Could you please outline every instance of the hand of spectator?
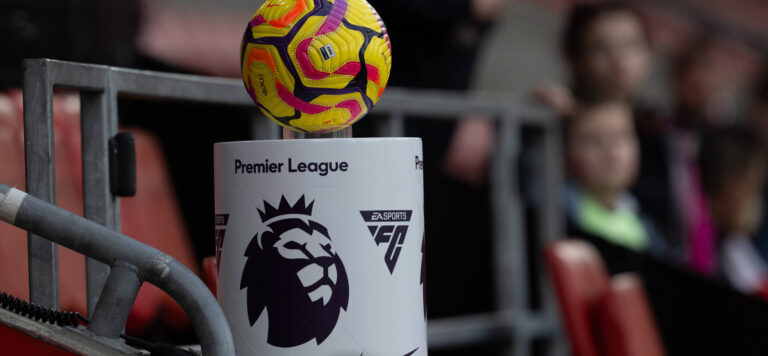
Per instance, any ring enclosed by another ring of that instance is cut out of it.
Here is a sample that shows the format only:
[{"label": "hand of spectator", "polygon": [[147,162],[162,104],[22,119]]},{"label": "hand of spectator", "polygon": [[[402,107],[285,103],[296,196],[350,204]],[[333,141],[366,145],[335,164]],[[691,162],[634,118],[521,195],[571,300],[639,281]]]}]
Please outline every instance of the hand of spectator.
[{"label": "hand of spectator", "polygon": [[546,82],[534,89],[531,94],[533,100],[538,103],[547,106],[561,116],[568,116],[574,112],[576,105],[576,101],[569,89],[559,84],[552,82]]},{"label": "hand of spectator", "polygon": [[215,10],[203,7],[185,6],[165,1],[145,0],[141,2],[143,17],[137,41],[137,46],[142,54],[165,64],[200,74],[240,78],[239,52],[245,21],[249,18],[229,10]]},{"label": "hand of spectator", "polygon": [[482,185],[487,175],[489,161],[495,142],[493,122],[485,117],[465,117],[458,123],[454,131],[452,139],[443,163],[444,172],[457,179],[473,185]]},{"label": "hand of spectator", "polygon": [[511,0],[472,0],[471,4],[474,15],[477,20],[482,22],[486,22],[491,21],[495,19],[501,15],[506,7],[511,3]]}]

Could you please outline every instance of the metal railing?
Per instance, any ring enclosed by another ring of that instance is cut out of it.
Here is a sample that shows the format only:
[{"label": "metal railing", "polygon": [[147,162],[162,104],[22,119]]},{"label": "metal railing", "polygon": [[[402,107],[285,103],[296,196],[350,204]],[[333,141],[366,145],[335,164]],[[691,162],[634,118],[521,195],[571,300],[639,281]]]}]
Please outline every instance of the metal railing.
[{"label": "metal railing", "polygon": [[[562,352],[563,339],[547,282],[543,280],[543,307],[535,311],[529,296],[529,258],[522,198],[517,189],[516,163],[521,151],[521,129],[526,126],[541,129],[532,146],[541,161],[537,187],[539,200],[536,243],[540,244],[562,235],[563,225],[559,207],[559,190],[561,186],[560,138],[557,122],[552,115],[513,98],[492,98],[455,93],[420,91],[390,88],[373,111],[377,119],[377,131],[380,136],[402,136],[405,131],[405,120],[409,115],[442,120],[454,120],[466,115],[484,115],[497,122],[495,152],[491,164],[491,197],[494,223],[493,248],[498,312],[428,321],[428,341],[431,349],[452,347],[512,337],[512,347],[507,354],[522,356],[531,354],[533,339],[550,338],[556,354]],[[276,139],[280,137],[279,127],[261,116],[244,90],[241,80],[163,73],[41,59],[25,60],[24,101],[24,127],[26,147],[27,187],[29,194],[55,204],[55,168],[52,100],[54,87],[80,91],[81,103],[84,212],[85,217],[116,231],[120,229],[119,199],[110,193],[108,141],[117,131],[117,96],[197,102],[223,105],[253,107],[253,139]],[[33,303],[58,309],[57,249],[55,244],[31,233],[29,237],[29,262],[30,296]],[[93,312],[109,272],[109,267],[88,257],[86,265],[88,312]]]},{"label": "metal railing", "polygon": [[[234,345],[230,328],[221,308],[209,289],[191,270],[167,254],[88,219],[84,218],[0,183],[0,220],[29,231],[111,266],[102,292],[90,318],[87,329],[79,327],[70,329],[92,340],[98,340],[114,348],[123,348],[120,338],[140,287],[145,281],[158,287],[175,300],[188,315],[200,342],[201,350],[208,356],[229,356],[234,354]],[[45,310],[40,314],[26,311],[21,307],[12,311],[32,318],[45,320],[58,319],[53,311]],[[49,333],[42,329],[26,330],[32,335],[48,340]],[[72,342],[77,346],[83,346],[79,343]]]}]

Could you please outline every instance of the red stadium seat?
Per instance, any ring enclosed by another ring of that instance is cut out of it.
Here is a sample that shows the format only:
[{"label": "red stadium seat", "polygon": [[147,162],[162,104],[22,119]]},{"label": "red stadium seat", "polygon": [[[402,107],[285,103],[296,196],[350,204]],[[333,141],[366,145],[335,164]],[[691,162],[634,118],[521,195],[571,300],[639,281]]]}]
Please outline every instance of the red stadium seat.
[{"label": "red stadium seat", "polygon": [[660,356],[665,354],[664,350],[644,289],[642,282],[638,276],[630,273],[626,273],[612,278],[611,286],[603,298],[600,305],[600,317],[602,338],[606,355],[625,356]]},{"label": "red stadium seat", "polygon": [[[191,248],[161,148],[154,137],[140,130],[127,130],[134,134],[136,143],[137,171],[137,193],[135,197],[121,199],[122,232],[169,254],[197,273],[199,268]],[[75,94],[55,94],[54,99],[54,110],[57,205],[82,216],[83,211],[79,100]],[[25,180],[22,97],[21,92],[17,90],[0,93],[0,150],[2,157],[0,164],[0,182],[23,189]],[[28,277],[26,232],[6,224],[0,224],[0,271],[14,271],[14,273],[0,273],[0,290],[28,300]],[[162,321],[164,325],[180,329],[189,328],[189,322],[180,307],[169,297],[154,286],[145,283],[140,290],[126,329],[130,333],[139,333],[152,323]],[[60,301],[62,309],[86,313],[85,265],[83,256],[65,248],[59,247]]]},{"label": "red stadium seat", "polygon": [[[71,152],[80,148],[72,146],[73,140],[70,136],[73,132],[77,133],[77,142],[79,146],[79,102],[76,96],[68,95],[56,95],[54,99],[55,135],[57,205],[77,214],[82,214],[82,199],[80,179],[79,156],[73,158]],[[0,94],[0,150],[3,154],[0,163],[0,181],[21,189],[25,189],[25,173],[23,127],[22,95],[20,91],[15,90]],[[13,271],[13,273],[0,273],[0,291],[9,293],[27,300],[29,295],[28,286],[27,243],[26,232],[4,223],[0,225],[0,271]],[[83,256],[65,248],[59,248],[60,305],[64,308],[84,313],[86,309],[85,266]]]},{"label": "red stadium seat", "polygon": [[[161,147],[153,136],[141,130],[130,129],[125,130],[134,134],[136,149],[137,193],[134,197],[121,199],[122,232],[127,235],[154,247],[172,256],[199,275],[199,268],[195,258],[175,195],[173,187]],[[179,329],[188,328],[189,322],[180,306],[161,290],[151,284],[144,284],[141,289],[127,326],[128,331],[139,331],[159,315],[164,324]]]},{"label": "red stadium seat", "polygon": [[204,258],[203,263],[203,279],[206,284],[215,296],[217,296],[217,271],[218,267],[216,257],[214,256]]},{"label": "red stadium seat", "polygon": [[594,247],[585,242],[577,240],[562,240],[548,245],[545,249],[546,261],[552,275],[561,312],[571,344],[572,354],[576,356],[659,356],[665,353],[640,280],[635,275],[627,274],[609,278],[602,260]]},{"label": "red stadium seat", "polygon": [[[21,189],[25,188],[23,137],[22,126],[21,109],[16,99],[12,97],[15,93],[7,93],[0,96],[0,150],[2,154],[0,162],[0,181],[11,186],[15,186]],[[13,271],[13,273],[0,273],[0,291],[10,293],[23,298],[28,298],[28,278],[26,232],[2,222],[0,226],[0,271]]]},{"label": "red stadium seat", "polygon": [[599,304],[609,286],[609,278],[603,263],[595,249],[586,243],[575,240],[564,240],[550,244],[545,251],[547,262],[553,278],[558,299],[565,324],[570,339],[573,356],[597,356],[602,355],[600,343],[596,337],[599,325],[595,323]]}]

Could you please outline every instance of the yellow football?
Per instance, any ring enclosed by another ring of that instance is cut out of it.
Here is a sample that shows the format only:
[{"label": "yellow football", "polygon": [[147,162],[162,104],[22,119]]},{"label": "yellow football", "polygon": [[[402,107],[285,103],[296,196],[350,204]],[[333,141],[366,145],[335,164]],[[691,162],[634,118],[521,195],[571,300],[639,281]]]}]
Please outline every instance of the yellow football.
[{"label": "yellow football", "polygon": [[391,68],[391,47],[385,25],[373,7],[365,0],[269,0],[252,16],[244,35],[241,47],[242,76],[248,93],[266,116],[283,126],[299,132],[326,133],[345,128],[362,118],[379,100],[387,84]]}]

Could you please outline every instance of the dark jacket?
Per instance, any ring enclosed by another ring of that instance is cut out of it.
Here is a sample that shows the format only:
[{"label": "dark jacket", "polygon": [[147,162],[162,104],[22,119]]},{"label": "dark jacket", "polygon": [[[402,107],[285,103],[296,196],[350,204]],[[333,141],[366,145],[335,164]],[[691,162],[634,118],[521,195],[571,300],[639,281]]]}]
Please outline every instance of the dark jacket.
[{"label": "dark jacket", "polygon": [[638,201],[641,210],[654,225],[665,240],[670,249],[682,253],[685,245],[684,236],[683,220],[675,194],[672,181],[670,136],[672,119],[638,106],[634,111],[640,151],[640,167],[637,179],[631,191]]}]

